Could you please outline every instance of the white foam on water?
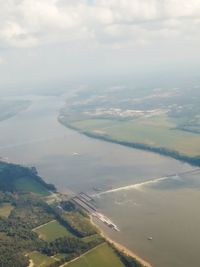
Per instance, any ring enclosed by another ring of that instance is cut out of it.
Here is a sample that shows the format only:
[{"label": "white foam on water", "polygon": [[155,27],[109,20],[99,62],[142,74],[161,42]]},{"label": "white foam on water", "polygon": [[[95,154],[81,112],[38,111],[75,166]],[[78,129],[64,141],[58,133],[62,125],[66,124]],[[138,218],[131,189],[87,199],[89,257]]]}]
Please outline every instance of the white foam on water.
[{"label": "white foam on water", "polygon": [[111,193],[114,193],[122,191],[126,190],[125,191],[134,189],[138,190],[143,191],[145,186],[152,185],[158,183],[167,179],[169,179],[169,177],[165,176],[166,177],[162,177],[154,179],[139,183],[130,185],[117,188],[113,189],[112,189],[95,194],[92,196],[99,196]]},{"label": "white foam on water", "polygon": [[177,173],[173,175],[164,176],[159,178],[152,179],[147,181],[135,184],[127,185],[129,186],[124,186],[113,189],[108,190],[91,195],[93,197],[97,197],[97,198],[101,196],[102,195],[108,194],[110,193],[114,193],[122,191],[126,191],[134,189],[137,190],[144,191],[145,186],[152,185],[154,185],[162,181],[171,179],[172,180],[182,180],[181,176],[185,174],[187,174],[195,172],[199,172],[200,170],[200,168],[196,168],[185,172],[179,173]]}]

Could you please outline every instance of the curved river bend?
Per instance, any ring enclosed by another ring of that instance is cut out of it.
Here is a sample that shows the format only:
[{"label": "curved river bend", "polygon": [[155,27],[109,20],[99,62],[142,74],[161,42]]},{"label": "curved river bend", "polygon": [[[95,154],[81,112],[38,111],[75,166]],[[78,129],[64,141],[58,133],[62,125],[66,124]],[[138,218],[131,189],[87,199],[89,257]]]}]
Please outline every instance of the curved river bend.
[{"label": "curved river bend", "polygon": [[[199,170],[189,173],[182,174],[195,168],[181,162],[152,153],[129,148],[114,144],[92,139],[64,127],[57,120],[58,112],[63,103],[59,97],[36,97],[31,97],[32,103],[28,110],[12,118],[0,123],[0,156],[18,163],[36,166],[41,176],[49,182],[54,183],[61,192],[73,192],[86,191],[92,193],[94,188],[99,188],[104,192],[95,197],[98,207],[117,224],[121,231],[119,233],[104,229],[109,236],[122,243],[156,267],[195,267],[200,266],[199,248],[200,244],[200,215],[199,211],[200,191],[200,174]],[[153,240],[148,240],[149,236],[153,236]]]}]

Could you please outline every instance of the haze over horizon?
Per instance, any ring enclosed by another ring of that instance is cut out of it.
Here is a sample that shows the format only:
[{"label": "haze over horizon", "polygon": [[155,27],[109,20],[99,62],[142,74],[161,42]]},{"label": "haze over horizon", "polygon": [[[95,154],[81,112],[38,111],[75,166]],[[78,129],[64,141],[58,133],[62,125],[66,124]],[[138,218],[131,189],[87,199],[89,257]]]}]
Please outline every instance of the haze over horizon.
[{"label": "haze over horizon", "polygon": [[16,93],[33,91],[38,86],[37,90],[41,90],[44,86],[59,90],[59,82],[61,87],[67,83],[83,84],[104,79],[116,83],[120,80],[132,79],[140,82],[144,80],[148,84],[149,76],[156,80],[160,75],[165,81],[170,80],[175,81],[177,77],[184,82],[188,80],[195,83],[199,81],[198,69],[200,56],[199,52],[200,42],[199,28],[200,24],[200,0],[171,0],[167,1],[153,0],[149,1],[145,0],[70,0],[66,1],[60,0],[11,0],[1,1],[0,20],[0,93],[4,94],[8,92]]}]

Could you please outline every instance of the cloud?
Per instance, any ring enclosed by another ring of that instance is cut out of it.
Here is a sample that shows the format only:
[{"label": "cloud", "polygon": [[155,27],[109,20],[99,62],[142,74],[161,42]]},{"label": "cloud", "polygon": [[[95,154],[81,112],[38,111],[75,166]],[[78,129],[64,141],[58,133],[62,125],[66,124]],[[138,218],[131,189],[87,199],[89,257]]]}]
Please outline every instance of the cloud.
[{"label": "cloud", "polygon": [[85,41],[108,45],[113,44],[119,45],[124,43],[135,44],[146,44],[154,42],[158,40],[167,39],[182,38],[188,40],[196,40],[199,31],[200,11],[200,0],[102,0],[14,0],[0,1],[1,6],[0,15],[0,47],[28,47],[37,46],[49,43],[57,43],[79,41]]}]

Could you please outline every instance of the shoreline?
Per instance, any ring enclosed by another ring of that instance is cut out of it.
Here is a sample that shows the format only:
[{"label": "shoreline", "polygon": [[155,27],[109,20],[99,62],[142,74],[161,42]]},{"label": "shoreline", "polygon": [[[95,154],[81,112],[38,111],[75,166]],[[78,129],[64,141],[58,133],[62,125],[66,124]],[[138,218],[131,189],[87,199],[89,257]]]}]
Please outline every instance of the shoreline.
[{"label": "shoreline", "polygon": [[93,219],[92,215],[89,215],[91,224],[95,226],[98,230],[101,236],[110,244],[119,251],[126,255],[131,257],[137,261],[139,263],[143,265],[143,267],[154,267],[154,266],[150,264],[150,263],[143,259],[135,253],[129,249],[127,248],[123,245],[115,241],[108,236],[100,227],[100,226],[95,223]]},{"label": "shoreline", "polygon": [[192,157],[187,155],[182,154],[177,151],[168,149],[169,148],[161,147],[153,147],[147,144],[141,143],[130,142],[126,141],[122,141],[116,140],[111,137],[90,132],[85,131],[77,128],[67,123],[60,118],[58,116],[58,122],[62,124],[64,126],[79,133],[91,138],[111,143],[121,145],[127,147],[145,151],[157,154],[161,156],[162,156],[174,159],[191,165],[192,166],[200,167],[200,155]]}]

